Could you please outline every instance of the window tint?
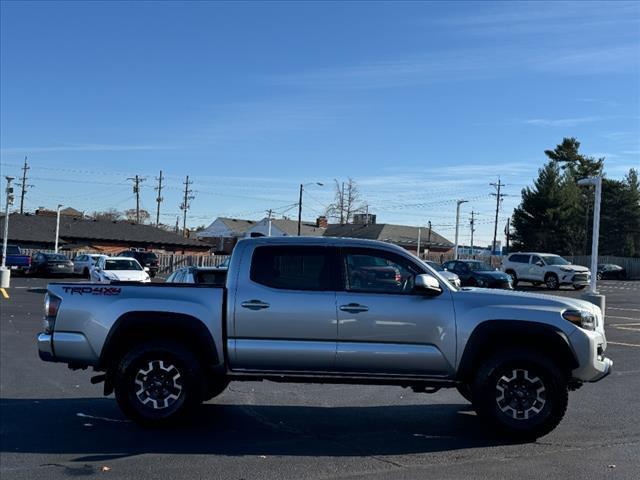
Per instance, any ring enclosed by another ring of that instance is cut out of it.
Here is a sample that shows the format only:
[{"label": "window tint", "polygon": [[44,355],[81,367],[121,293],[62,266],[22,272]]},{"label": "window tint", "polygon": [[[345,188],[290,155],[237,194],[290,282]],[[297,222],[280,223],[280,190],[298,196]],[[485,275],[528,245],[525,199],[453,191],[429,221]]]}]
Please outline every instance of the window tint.
[{"label": "window tint", "polygon": [[256,248],[253,255],[250,275],[251,281],[267,286],[280,289],[299,290],[334,290],[334,249],[325,247],[309,247],[269,246]]},{"label": "window tint", "polygon": [[413,292],[415,281],[415,275],[422,272],[408,260],[400,256],[385,252],[366,250],[346,250],[344,258],[346,278],[346,289],[350,291],[398,294],[409,294]]},{"label": "window tint", "polygon": [[509,261],[511,262],[518,263],[529,263],[529,259],[530,257],[529,255],[521,254],[514,254],[509,257]]},{"label": "window tint", "polygon": [[535,255],[531,257],[531,264],[537,264],[538,262],[542,262],[541,258],[539,256],[535,256]]}]

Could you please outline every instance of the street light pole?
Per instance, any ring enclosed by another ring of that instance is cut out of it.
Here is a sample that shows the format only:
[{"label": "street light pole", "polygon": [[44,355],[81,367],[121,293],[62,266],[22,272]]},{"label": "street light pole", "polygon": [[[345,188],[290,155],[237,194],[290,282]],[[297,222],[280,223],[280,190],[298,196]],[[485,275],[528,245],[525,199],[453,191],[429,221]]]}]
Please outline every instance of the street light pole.
[{"label": "street light pole", "polygon": [[599,238],[600,213],[602,186],[602,176],[596,176],[579,180],[578,185],[582,186],[595,185],[594,212],[592,234],[591,263],[591,277],[589,289],[591,294],[597,294],[597,270],[598,260]]},{"label": "street light pole", "polygon": [[305,184],[300,184],[299,195],[298,210],[298,214],[297,235],[300,236],[301,234],[301,228],[302,208],[302,200],[304,187],[308,185],[312,185],[314,184],[319,186],[323,186],[324,184],[320,182],[313,182]]},{"label": "street light pole", "polygon": [[301,234],[301,224],[302,208],[302,204],[303,188],[304,188],[303,184],[300,184],[299,194],[298,213],[298,214],[297,235],[300,236]]},{"label": "street light pole", "polygon": [[58,204],[57,208],[56,225],[55,241],[55,245],[54,249],[55,253],[58,253],[59,235],[60,216],[60,212],[62,205],[63,204]]},{"label": "street light pole", "polygon": [[10,277],[11,271],[6,268],[7,247],[8,241],[9,208],[13,202],[13,188],[10,186],[15,177],[5,176],[7,182],[5,202],[4,230],[2,252],[2,260],[0,270],[0,288],[8,288],[10,285]]},{"label": "street light pole", "polygon": [[466,203],[469,201],[465,200],[457,200],[456,211],[455,237],[454,255],[454,259],[457,260],[458,258],[458,242],[459,228],[460,206],[462,203]]}]

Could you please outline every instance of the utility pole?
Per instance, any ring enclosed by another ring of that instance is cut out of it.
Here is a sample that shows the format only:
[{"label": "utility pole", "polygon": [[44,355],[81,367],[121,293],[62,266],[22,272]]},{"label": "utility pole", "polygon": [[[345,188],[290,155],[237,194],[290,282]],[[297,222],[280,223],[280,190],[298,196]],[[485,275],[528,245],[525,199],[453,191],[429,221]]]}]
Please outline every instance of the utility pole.
[{"label": "utility pole", "polygon": [[457,200],[456,212],[455,235],[454,258],[456,261],[458,258],[458,242],[459,226],[460,206],[462,203],[466,203],[469,201],[465,200]]},{"label": "utility pole", "polygon": [[20,210],[21,216],[24,212],[24,200],[27,189],[34,186],[27,184],[27,173],[30,168],[27,163],[27,159],[26,155],[24,161],[24,165],[22,168],[23,173],[22,178],[22,182],[20,185],[21,189]]},{"label": "utility pole", "polygon": [[418,227],[417,246],[417,257],[420,258],[421,240],[421,229],[422,228]]},{"label": "utility pole", "polygon": [[471,239],[470,244],[471,252],[472,258],[474,254],[474,242],[475,222],[475,213],[472,209],[470,223]]},{"label": "utility pole", "polygon": [[506,224],[505,228],[506,244],[506,254],[510,253],[510,217],[509,217]]},{"label": "utility pole", "polygon": [[190,207],[190,200],[193,200],[195,198],[192,194],[192,190],[189,187],[194,183],[189,180],[188,174],[184,183],[185,186],[183,203],[180,205],[180,209],[183,210],[183,235],[185,238],[187,233],[186,230],[186,224],[187,212]]},{"label": "utility pole", "polygon": [[428,222],[428,238],[427,242],[428,246],[427,249],[427,253],[431,252],[430,251],[431,245],[431,239],[432,225],[430,219]]},{"label": "utility pole", "polygon": [[501,182],[498,176],[498,183],[489,183],[496,189],[496,193],[492,193],[491,195],[496,197],[496,207],[494,228],[494,232],[492,248],[492,255],[496,255],[497,245],[497,230],[499,210],[501,199],[507,195],[501,193],[501,187],[507,186]]},{"label": "utility pole", "polygon": [[140,176],[135,174],[135,177],[131,177],[126,180],[134,181],[133,188],[133,192],[136,196],[136,223],[140,224],[140,183],[146,179],[138,177]]},{"label": "utility pole", "polygon": [[162,187],[163,173],[161,169],[160,171],[160,175],[157,179],[158,181],[158,185],[155,189],[157,192],[157,196],[156,200],[157,204],[156,221],[156,227],[159,227],[160,219],[160,210],[161,202],[163,201],[163,197],[161,195]]},{"label": "utility pole", "polygon": [[13,194],[13,188],[10,183],[14,180],[14,177],[6,176],[7,185],[6,187],[4,227],[3,243],[2,250],[2,260],[0,270],[0,288],[10,288],[10,282],[11,270],[6,267],[7,248],[8,240],[9,209],[13,202],[14,197]]},{"label": "utility pole", "polygon": [[299,237],[301,234],[301,226],[302,206],[303,185],[304,184],[300,184],[299,192],[298,213],[297,234]]}]

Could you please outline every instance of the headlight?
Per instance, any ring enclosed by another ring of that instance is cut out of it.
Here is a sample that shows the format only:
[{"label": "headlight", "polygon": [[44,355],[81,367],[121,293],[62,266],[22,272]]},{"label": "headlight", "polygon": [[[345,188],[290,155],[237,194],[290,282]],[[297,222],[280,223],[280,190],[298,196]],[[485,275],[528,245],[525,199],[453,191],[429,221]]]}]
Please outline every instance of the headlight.
[{"label": "headlight", "polygon": [[565,272],[569,272],[572,271],[572,268],[568,267],[560,267],[560,270]]},{"label": "headlight", "polygon": [[562,313],[562,317],[577,326],[587,330],[595,330],[595,318],[593,314],[589,312],[585,311],[567,310]]}]

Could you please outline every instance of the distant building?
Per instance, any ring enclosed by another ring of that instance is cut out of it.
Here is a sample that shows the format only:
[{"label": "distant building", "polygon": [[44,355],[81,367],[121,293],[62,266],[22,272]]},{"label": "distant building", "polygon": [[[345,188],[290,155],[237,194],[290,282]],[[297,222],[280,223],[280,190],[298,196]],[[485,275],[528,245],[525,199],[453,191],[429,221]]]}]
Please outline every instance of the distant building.
[{"label": "distant building", "polygon": [[[91,220],[71,215],[60,215],[59,248],[67,251],[90,250],[108,253],[115,253],[125,249],[138,248],[167,252],[184,253],[205,253],[211,251],[211,246],[195,239],[184,238],[178,234],[151,226],[124,221]],[[55,211],[53,216],[47,214],[14,214],[10,214],[8,242],[29,249],[53,249],[55,244],[56,219]],[[4,215],[0,220],[0,232],[4,227]]]},{"label": "distant building", "polygon": [[[387,224],[373,224],[359,224],[329,225],[324,234],[325,236],[355,238],[385,241],[400,246],[417,255],[418,241],[418,227],[410,226]],[[421,240],[420,244],[422,253],[447,253],[451,251],[454,244],[436,232],[432,230],[430,234],[428,228],[421,228],[420,236]]]},{"label": "distant building", "polygon": [[[247,230],[245,235],[246,237],[269,236],[269,222],[271,222],[271,236],[277,237],[286,236],[298,236],[298,224],[297,220],[285,219],[270,219],[265,218]],[[300,236],[323,236],[327,226],[327,221],[326,217],[319,217],[315,222],[301,221]]]},{"label": "distant building", "polygon": [[213,223],[203,230],[196,232],[196,238],[211,245],[216,253],[221,254],[230,254],[238,240],[244,237],[249,229],[255,226],[258,222],[251,220],[238,219],[223,217],[218,217]]}]

